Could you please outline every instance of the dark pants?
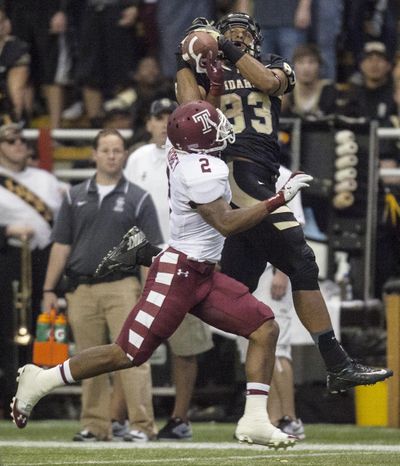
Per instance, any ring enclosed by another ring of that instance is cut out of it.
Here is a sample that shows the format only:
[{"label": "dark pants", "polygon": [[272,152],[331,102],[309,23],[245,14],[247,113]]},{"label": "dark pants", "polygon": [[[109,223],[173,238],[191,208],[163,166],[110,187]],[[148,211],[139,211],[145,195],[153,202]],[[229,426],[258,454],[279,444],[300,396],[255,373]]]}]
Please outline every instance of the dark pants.
[{"label": "dark pants", "polygon": [[[32,357],[32,345],[24,346],[19,346],[15,344],[13,340],[18,326],[18,317],[14,310],[14,303],[13,282],[19,282],[21,275],[21,252],[19,248],[7,247],[0,252],[0,296],[0,397],[5,407],[8,407],[8,404],[15,391],[15,379],[18,366],[30,362]],[[41,310],[42,290],[46,271],[49,252],[49,248],[42,250],[36,250],[32,252],[32,307],[27,316],[30,326],[30,333],[35,336],[36,321],[37,317]]]}]

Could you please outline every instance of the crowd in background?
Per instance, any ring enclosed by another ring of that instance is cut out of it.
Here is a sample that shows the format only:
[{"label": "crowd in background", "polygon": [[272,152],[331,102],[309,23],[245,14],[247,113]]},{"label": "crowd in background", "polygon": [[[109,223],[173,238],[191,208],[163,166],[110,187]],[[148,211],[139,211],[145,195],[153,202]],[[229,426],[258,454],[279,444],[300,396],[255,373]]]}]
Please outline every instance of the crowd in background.
[{"label": "crowd in background", "polygon": [[[288,0],[284,1],[232,0],[177,1],[155,0],[3,0],[0,40],[4,44],[15,36],[12,52],[3,47],[1,57],[6,69],[0,76],[3,92],[12,101],[2,107],[2,114],[7,114],[15,121],[24,121],[27,126],[47,124],[53,127],[102,127],[105,121],[115,120],[116,125],[135,128],[140,140],[151,100],[162,97],[174,98],[175,53],[183,32],[194,17],[203,16],[214,20],[229,11],[242,11],[253,13],[261,28],[264,38],[262,53],[276,53],[291,61],[297,45],[314,43],[320,51],[321,77],[340,84],[341,89],[361,83],[359,64],[362,59],[364,43],[376,40],[385,44],[388,62],[395,71],[395,80],[390,79],[390,85],[397,83],[398,68],[396,64],[398,6],[394,0],[364,0],[331,2],[326,0]],[[393,91],[393,114],[397,113],[399,90]],[[36,118],[44,115],[49,116],[46,120]]]}]

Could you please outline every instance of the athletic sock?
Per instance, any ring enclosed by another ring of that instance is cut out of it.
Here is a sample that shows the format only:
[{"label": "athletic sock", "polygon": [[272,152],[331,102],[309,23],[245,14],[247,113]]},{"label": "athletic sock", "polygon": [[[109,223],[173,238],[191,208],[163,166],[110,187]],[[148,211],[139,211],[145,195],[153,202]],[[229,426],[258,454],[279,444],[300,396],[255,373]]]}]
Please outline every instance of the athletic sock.
[{"label": "athletic sock", "polygon": [[[65,385],[72,382],[66,382],[65,375],[64,377],[60,368],[64,363],[49,369],[47,369],[39,372],[37,376],[37,381],[41,391],[43,395],[49,393],[54,389],[61,386]],[[71,375],[69,380],[73,380]]]},{"label": "athletic sock", "polygon": [[248,382],[246,386],[246,401],[245,405],[244,416],[256,417],[260,417],[260,415],[268,417],[267,410],[267,402],[270,386],[266,384],[252,382]]},{"label": "athletic sock", "polygon": [[59,373],[62,379],[64,385],[71,384],[76,382],[72,376],[70,368],[70,359],[68,359],[58,366]]},{"label": "athletic sock", "polygon": [[313,339],[317,341],[317,344],[321,355],[325,363],[327,370],[335,372],[339,371],[345,367],[349,364],[351,360],[346,352],[337,340],[333,330],[330,330],[324,333],[316,334],[312,335]]}]

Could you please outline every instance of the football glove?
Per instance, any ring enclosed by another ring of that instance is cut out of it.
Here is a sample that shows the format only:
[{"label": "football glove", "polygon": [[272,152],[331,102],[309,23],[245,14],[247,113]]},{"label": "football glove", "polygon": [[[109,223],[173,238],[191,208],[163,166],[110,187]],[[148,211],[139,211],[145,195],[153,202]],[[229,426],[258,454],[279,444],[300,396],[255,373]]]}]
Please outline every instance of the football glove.
[{"label": "football glove", "polygon": [[222,61],[219,59],[212,59],[212,52],[210,51],[207,57],[206,62],[206,70],[210,83],[210,89],[209,93],[214,96],[221,96],[224,92],[224,74],[222,66]]},{"label": "football glove", "polygon": [[302,172],[294,172],[284,186],[282,188],[276,195],[270,198],[265,201],[267,208],[268,212],[273,212],[273,211],[287,203],[295,197],[299,190],[309,186],[309,182],[313,181],[313,177]]}]

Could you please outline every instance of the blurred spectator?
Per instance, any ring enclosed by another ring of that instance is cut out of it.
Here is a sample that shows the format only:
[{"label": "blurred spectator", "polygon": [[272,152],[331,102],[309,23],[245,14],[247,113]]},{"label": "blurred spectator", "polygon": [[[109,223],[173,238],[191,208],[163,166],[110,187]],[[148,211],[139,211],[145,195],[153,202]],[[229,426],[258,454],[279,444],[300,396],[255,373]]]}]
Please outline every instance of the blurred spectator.
[{"label": "blurred spectator", "polygon": [[[198,365],[196,356],[211,349],[213,345],[209,326],[193,315],[187,314],[178,328],[168,340],[172,353],[172,365],[176,392],[175,403],[171,417],[167,424],[159,431],[158,438],[164,440],[186,440],[192,438],[192,430],[188,418],[188,412],[197,376]],[[167,98],[163,98],[152,102],[146,128],[151,137],[149,144],[140,147],[129,156],[125,172],[127,179],[148,191],[153,197],[156,207],[165,243],[170,238],[169,225],[169,205],[167,167],[165,145],[167,137],[167,124],[169,115],[176,109],[177,103]]]},{"label": "blurred spectator", "polygon": [[364,43],[372,41],[379,41],[384,43],[386,47],[389,60],[393,59],[396,49],[397,38],[396,27],[396,18],[398,18],[398,5],[396,0],[347,0],[345,3],[345,12],[344,17],[345,25],[346,41],[345,48],[351,50],[355,64],[362,60]]},{"label": "blurred spectator", "polygon": [[4,123],[6,119],[17,122],[22,120],[24,116],[25,97],[29,76],[30,57],[27,44],[22,41],[19,38],[9,35],[10,23],[4,8],[0,7],[0,107],[1,119]]},{"label": "blurred spectator", "polygon": [[290,61],[296,46],[307,41],[307,32],[311,24],[311,0],[254,0],[254,14],[255,20],[259,23],[263,37],[262,48],[262,54],[272,53],[277,54]]},{"label": "blurred spectator", "polygon": [[[384,42],[367,42],[364,46],[360,64],[362,84],[353,86],[349,94],[349,100],[346,109],[346,115],[354,117],[363,117],[367,120],[377,120],[381,127],[392,126],[391,115],[396,114],[396,107],[394,99],[394,90],[391,72],[392,66]],[[385,192],[388,188],[381,182],[378,197],[378,222],[376,248],[376,261],[375,284],[376,297],[380,298],[385,281],[398,273],[400,264],[399,241],[398,236],[384,219],[384,206]],[[399,156],[399,150],[393,141],[385,140],[379,142],[379,156],[380,167],[391,167],[398,166]]]},{"label": "blurred spectator", "polygon": [[10,5],[10,15],[13,34],[28,43],[31,56],[31,68],[33,85],[44,93],[47,108],[50,118],[50,127],[55,128],[60,127],[62,110],[64,105],[64,88],[69,83],[72,64],[71,53],[66,33],[68,25],[67,12],[66,8],[69,1],[57,0],[13,0]]},{"label": "blurred spectator", "polygon": [[139,0],[86,0],[81,23],[80,40],[77,63],[76,78],[78,85],[82,86],[84,102],[87,114],[92,126],[97,127],[101,126],[101,119],[103,115],[103,99],[111,97],[120,90],[125,88],[129,83],[130,74],[135,68],[142,52],[137,42],[137,33],[135,27],[139,13],[138,6]]},{"label": "blurred spectator", "polygon": [[389,116],[395,113],[395,104],[393,94],[393,84],[391,74],[392,65],[384,43],[374,41],[365,43],[359,66],[361,73],[361,84],[354,84],[351,89],[349,95],[349,100],[346,112],[347,116],[360,117],[365,117],[369,119],[375,119],[379,120],[380,124],[388,124]]},{"label": "blurred spectator", "polygon": [[300,45],[294,50],[292,63],[296,74],[296,85],[292,93],[284,95],[282,103],[282,115],[287,116],[296,116],[317,118],[326,115],[334,113],[336,108],[337,91],[334,83],[330,80],[320,78],[320,72],[322,61],[319,49],[313,44]]},{"label": "blurred spectator", "polygon": [[311,28],[312,42],[315,42],[319,49],[322,57],[321,68],[321,77],[335,81],[337,76],[337,39],[342,27],[343,7],[343,0],[314,0],[312,3],[312,21]]},{"label": "blurred spectator", "polygon": [[[7,401],[12,393],[17,361],[16,348],[13,342],[16,323],[13,311],[13,281],[20,291],[21,280],[21,240],[28,239],[31,252],[32,274],[32,313],[28,312],[27,321],[31,320],[30,333],[34,336],[36,319],[40,312],[41,294],[48,257],[53,219],[57,213],[62,201],[62,197],[57,179],[51,174],[43,170],[27,166],[30,151],[17,124],[0,126],[0,278],[1,298],[0,313],[1,328],[0,349],[0,372],[4,370],[4,377],[1,381],[0,395],[3,402]],[[20,363],[24,364],[30,361],[30,345],[20,352]]]},{"label": "blurred spectator", "polygon": [[[122,174],[127,155],[124,139],[117,130],[106,129],[99,132],[94,141],[93,157],[96,164],[96,173],[94,177],[71,188],[63,203],[54,228],[52,248],[43,291],[43,304],[45,313],[58,304],[55,290],[64,270],[69,282],[69,290],[66,294],[69,319],[78,351],[114,341],[132,307],[138,300],[141,290],[138,274],[115,272],[101,278],[93,277],[96,267],[108,250],[117,244],[126,231],[134,225],[139,225],[156,244],[162,242],[155,208],[148,193],[127,181]],[[156,434],[152,404],[151,376],[150,365],[146,363],[139,367],[128,369],[115,374],[114,378],[120,378],[128,409],[131,431],[129,441],[147,441]],[[111,433],[110,393],[108,375],[102,375],[83,381],[81,422],[83,429],[74,436],[75,441],[109,440]]]},{"label": "blurred spectator", "polygon": [[150,193],[155,204],[163,237],[164,243],[168,242],[169,236],[169,210],[167,170],[166,164],[165,147],[167,136],[167,125],[169,115],[177,108],[177,103],[166,97],[152,102],[146,124],[146,129],[150,137],[148,143],[143,145],[136,150],[129,156],[124,173],[128,180],[138,185],[145,190]]},{"label": "blurred spectator", "polygon": [[140,60],[136,70],[133,74],[133,79],[128,87],[104,104],[104,109],[106,113],[112,113],[118,111],[131,112],[132,123],[135,131],[134,142],[143,142],[149,136],[145,129],[151,104],[154,100],[166,97],[172,99],[176,98],[172,80],[167,79],[162,76],[159,64],[156,58],[151,56],[146,56]]},{"label": "blurred spectator", "polygon": [[185,31],[196,17],[205,17],[210,20],[215,19],[216,9],[216,0],[187,0],[183,1],[179,0],[158,0],[157,7],[157,14],[159,41],[159,55],[163,76],[173,79],[176,73],[175,54],[179,44],[183,37],[183,31]]}]

